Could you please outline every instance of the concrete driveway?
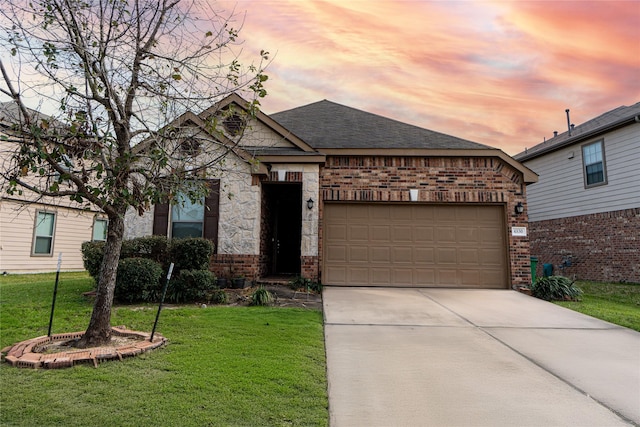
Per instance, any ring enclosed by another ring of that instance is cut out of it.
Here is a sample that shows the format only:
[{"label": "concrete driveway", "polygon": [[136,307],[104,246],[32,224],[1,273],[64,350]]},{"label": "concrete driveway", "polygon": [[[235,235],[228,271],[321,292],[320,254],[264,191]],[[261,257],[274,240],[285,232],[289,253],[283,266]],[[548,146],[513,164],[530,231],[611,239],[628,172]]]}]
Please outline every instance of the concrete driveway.
[{"label": "concrete driveway", "polygon": [[510,290],[399,289],[325,287],[323,294],[328,372],[330,422],[332,426],[607,426],[640,425],[640,333],[601,321]]}]

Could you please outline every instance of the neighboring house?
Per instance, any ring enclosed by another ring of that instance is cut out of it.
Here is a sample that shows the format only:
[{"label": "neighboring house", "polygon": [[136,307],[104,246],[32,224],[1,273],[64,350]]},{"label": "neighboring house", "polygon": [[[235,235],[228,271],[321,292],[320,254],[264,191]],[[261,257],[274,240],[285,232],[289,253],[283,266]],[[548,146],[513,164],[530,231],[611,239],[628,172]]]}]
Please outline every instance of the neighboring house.
[{"label": "neighboring house", "polygon": [[216,242],[211,268],[219,277],[244,276],[252,280],[273,276],[302,276],[331,285],[507,288],[530,284],[529,239],[526,234],[527,213],[516,208],[526,206],[526,186],[537,181],[537,175],[500,150],[325,101],[270,115],[259,113],[247,120],[233,114],[219,117],[223,133],[211,132],[207,125],[212,117],[231,108],[240,112],[248,103],[233,94],[200,115],[186,113],[173,124],[179,130],[170,142],[196,158],[208,155],[210,159],[226,153],[223,163],[206,174],[212,193],[200,204],[157,205],[140,217],[131,211],[125,220],[127,237],[161,234],[171,236],[202,235]]},{"label": "neighboring house", "polygon": [[539,175],[539,182],[528,187],[529,224],[532,256],[538,256],[540,264],[546,263],[554,265],[556,273],[587,280],[640,283],[640,103],[630,106],[621,106],[562,133],[515,156],[521,162]]},{"label": "neighboring house", "polygon": [[[67,199],[55,199],[39,197],[26,191],[22,194],[8,195],[5,190],[6,182],[0,182],[0,273],[29,273],[55,271],[57,267],[59,254],[62,253],[61,271],[85,270],[80,249],[82,242],[90,240],[106,240],[106,217],[98,210],[81,207]],[[11,126],[20,122],[20,114],[14,102],[0,103],[0,136],[10,131]],[[11,153],[16,145],[0,139],[0,167],[7,168],[11,160]]]}]

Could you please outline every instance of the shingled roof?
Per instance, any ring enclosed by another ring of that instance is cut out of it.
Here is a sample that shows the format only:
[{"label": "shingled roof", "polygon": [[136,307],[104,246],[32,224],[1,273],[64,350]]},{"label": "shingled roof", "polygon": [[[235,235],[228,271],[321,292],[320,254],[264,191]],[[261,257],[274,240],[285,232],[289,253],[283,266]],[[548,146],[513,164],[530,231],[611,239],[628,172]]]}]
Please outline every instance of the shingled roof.
[{"label": "shingled roof", "polygon": [[315,149],[335,149],[339,148],[362,149],[446,149],[488,149],[492,147],[411,125],[325,100],[269,115],[275,120]]},{"label": "shingled roof", "polygon": [[528,160],[569,145],[589,139],[623,126],[630,124],[636,121],[636,117],[640,116],[640,102],[630,106],[620,106],[573,128],[570,136],[568,130],[514,156],[514,158],[520,161]]}]

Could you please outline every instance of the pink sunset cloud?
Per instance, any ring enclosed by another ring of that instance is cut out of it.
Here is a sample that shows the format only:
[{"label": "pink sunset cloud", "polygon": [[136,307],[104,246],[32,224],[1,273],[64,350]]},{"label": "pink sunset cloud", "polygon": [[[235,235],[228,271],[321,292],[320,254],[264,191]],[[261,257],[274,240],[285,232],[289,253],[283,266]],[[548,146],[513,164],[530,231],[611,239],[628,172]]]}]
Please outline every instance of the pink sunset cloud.
[{"label": "pink sunset cloud", "polygon": [[574,1],[570,2],[526,1],[509,2],[407,1],[322,1],[246,0],[235,3],[221,3],[225,7],[235,4],[237,12],[246,10],[246,19],[241,35],[245,40],[245,54],[264,48],[275,54],[269,69],[269,95],[263,103],[264,112],[271,113],[317,101],[327,99],[427,128],[497,147],[512,155],[552,135],[553,130],[563,131],[566,126],[564,109],[571,108],[573,122],[579,123],[615,107],[640,102],[640,1]]}]

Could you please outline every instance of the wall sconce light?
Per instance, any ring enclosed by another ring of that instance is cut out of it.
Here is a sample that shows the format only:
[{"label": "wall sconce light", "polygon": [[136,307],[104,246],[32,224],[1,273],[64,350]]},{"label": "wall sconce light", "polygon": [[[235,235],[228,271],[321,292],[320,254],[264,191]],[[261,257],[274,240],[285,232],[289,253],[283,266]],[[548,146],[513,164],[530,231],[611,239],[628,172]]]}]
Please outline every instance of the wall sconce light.
[{"label": "wall sconce light", "polygon": [[524,207],[522,203],[523,202],[518,202],[515,207],[515,214],[518,215],[522,214],[524,211]]},{"label": "wall sconce light", "polygon": [[307,203],[307,207],[309,210],[313,209],[314,205],[314,200],[311,198],[309,198],[306,203]]}]

